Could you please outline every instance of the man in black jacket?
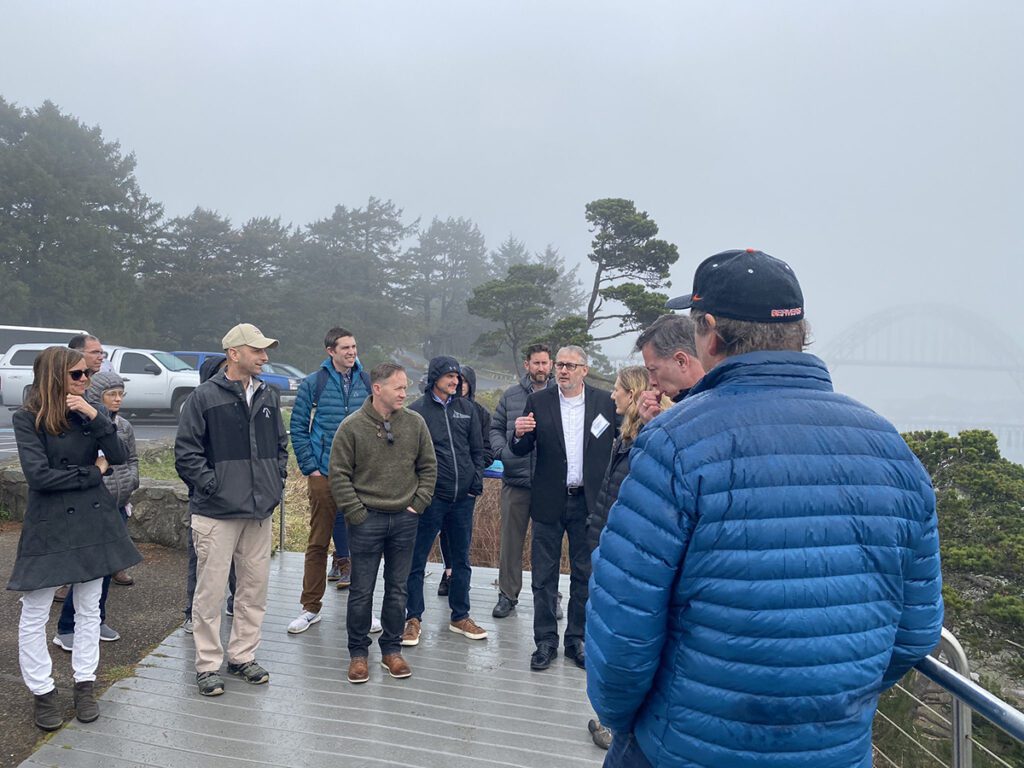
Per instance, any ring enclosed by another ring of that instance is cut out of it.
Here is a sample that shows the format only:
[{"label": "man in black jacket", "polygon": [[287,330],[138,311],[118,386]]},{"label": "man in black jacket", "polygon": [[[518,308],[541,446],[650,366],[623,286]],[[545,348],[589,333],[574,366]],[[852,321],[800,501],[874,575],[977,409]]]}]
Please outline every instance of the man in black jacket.
[{"label": "man in black jacket", "polygon": [[505,618],[515,609],[522,586],[522,561],[524,542],[529,522],[530,488],[534,470],[535,458],[533,454],[521,457],[511,452],[510,445],[514,436],[516,418],[522,414],[527,398],[532,392],[540,391],[554,385],[550,375],[552,366],[550,346],[540,343],[526,347],[524,364],[525,374],[522,380],[505,390],[498,403],[490,429],[490,444],[494,456],[503,462],[503,477],[501,495],[499,572],[498,580],[499,598],[491,614],[496,618]]},{"label": "man in black jacket", "polygon": [[198,689],[206,697],[224,693],[224,683],[218,673],[225,653],[220,638],[221,607],[231,565],[235,564],[238,579],[231,632],[227,648],[227,671],[254,685],[268,682],[270,674],[255,661],[265,611],[272,537],[271,514],[280,501],[287,472],[287,435],[283,426],[278,392],[257,378],[268,358],[266,350],[279,345],[251,324],[238,324],[222,338],[228,366],[195,389],[182,408],[175,445],[175,464],[178,474],[190,489],[191,530],[197,557],[197,583],[192,608]]},{"label": "man in black jacket", "polygon": [[473,402],[458,396],[462,379],[458,362],[453,357],[439,356],[429,362],[425,394],[409,407],[423,417],[430,432],[437,460],[437,480],[432,501],[420,518],[407,587],[407,619],[401,645],[412,646],[419,644],[421,622],[424,606],[423,588],[424,568],[434,541],[440,531],[445,531],[450,551],[452,571],[448,598],[451,611],[450,630],[475,640],[485,639],[488,634],[471,619],[469,598],[471,571],[469,558],[475,497],[481,494],[486,459],[479,416]]},{"label": "man in black jacket", "polygon": [[590,572],[590,550],[586,537],[587,517],[596,502],[614,438],[616,418],[614,404],[608,394],[584,383],[588,370],[586,351],[576,346],[566,346],[557,352],[555,365],[557,387],[529,394],[522,417],[517,418],[511,449],[515,455],[524,456],[536,448],[537,458],[531,489],[530,515],[532,522],[531,560],[534,603],[534,634],[537,647],[531,658],[531,669],[546,670],[557,654],[558,640],[556,603],[563,536],[568,535],[570,566],[570,596],[564,640],[564,654],[582,668],[585,664],[583,639]]}]

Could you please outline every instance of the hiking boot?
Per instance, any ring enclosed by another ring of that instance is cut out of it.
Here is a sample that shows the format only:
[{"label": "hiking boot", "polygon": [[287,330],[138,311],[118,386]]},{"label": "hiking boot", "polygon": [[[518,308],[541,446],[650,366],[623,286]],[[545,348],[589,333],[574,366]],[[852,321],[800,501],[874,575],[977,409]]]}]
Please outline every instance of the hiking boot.
[{"label": "hiking boot", "polygon": [[322,619],[320,613],[314,613],[307,611],[303,611],[299,616],[288,625],[287,632],[291,634],[298,634],[306,631],[311,626]]},{"label": "hiking boot", "polygon": [[59,729],[63,724],[63,710],[59,703],[57,690],[53,689],[46,694],[34,695],[34,721],[37,727],[45,731],[53,731]]},{"label": "hiking boot", "polygon": [[111,577],[113,583],[122,586],[132,586],[135,582],[134,578],[124,569],[116,572]]},{"label": "hiking boot", "polygon": [[609,729],[604,726],[596,719],[590,719],[588,723],[588,729],[591,734],[594,744],[604,750],[608,750],[611,744],[612,739],[612,735]]},{"label": "hiking boot", "polygon": [[193,634],[193,622],[192,618],[186,618],[182,624],[182,628],[186,634]]},{"label": "hiking boot", "polygon": [[108,625],[103,622],[100,626],[100,634],[99,636],[101,641],[112,642],[122,639],[119,633]]},{"label": "hiking boot", "polygon": [[338,558],[339,570],[339,577],[337,581],[336,588],[340,590],[348,588],[351,584],[351,560],[348,556],[343,558]]},{"label": "hiking boot", "polygon": [[269,680],[269,673],[264,668],[254,661],[240,664],[228,663],[227,668],[227,673],[240,677],[248,683],[256,685],[267,683]]},{"label": "hiking boot", "polygon": [[357,684],[366,683],[369,679],[368,664],[367,657],[352,657],[348,669],[348,679],[350,683]]},{"label": "hiking boot", "polygon": [[409,618],[406,622],[401,641],[401,646],[415,646],[419,644],[421,631],[421,623],[419,619],[413,618]]},{"label": "hiking boot", "polygon": [[203,672],[196,675],[198,689],[201,695],[206,696],[216,696],[224,693],[224,685],[223,681],[217,672]]},{"label": "hiking boot", "polygon": [[398,679],[410,678],[412,674],[411,668],[399,652],[385,655],[381,658],[381,665],[388,670],[391,677]]},{"label": "hiking boot", "polygon": [[73,651],[74,639],[74,632],[69,633],[57,634],[53,639],[53,644],[62,649],[69,652]]},{"label": "hiking boot", "polygon": [[370,631],[371,634],[377,634],[383,632],[383,627],[381,622],[379,618],[374,616],[372,619]]},{"label": "hiking boot", "polygon": [[65,600],[68,594],[71,585],[65,585],[58,588],[55,593],[53,598],[55,602],[61,602]]},{"label": "hiking boot", "polygon": [[450,589],[450,575],[447,571],[443,571],[437,590],[437,596],[448,596]]},{"label": "hiking boot", "polygon": [[331,566],[328,572],[327,579],[328,582],[335,582],[339,580],[340,576],[340,563],[338,557],[333,558]]},{"label": "hiking boot", "polygon": [[479,640],[486,639],[487,635],[486,631],[475,623],[469,616],[459,621],[450,623],[449,627],[450,631],[461,634],[472,640]]},{"label": "hiking boot", "polygon": [[495,618],[504,618],[510,615],[510,614],[515,608],[516,603],[514,602],[503,594],[500,594],[497,603],[492,611],[492,616]]},{"label": "hiking boot", "polygon": [[94,721],[98,718],[100,713],[98,705],[94,697],[94,681],[84,681],[75,683],[73,696],[76,718],[83,723],[90,723]]}]

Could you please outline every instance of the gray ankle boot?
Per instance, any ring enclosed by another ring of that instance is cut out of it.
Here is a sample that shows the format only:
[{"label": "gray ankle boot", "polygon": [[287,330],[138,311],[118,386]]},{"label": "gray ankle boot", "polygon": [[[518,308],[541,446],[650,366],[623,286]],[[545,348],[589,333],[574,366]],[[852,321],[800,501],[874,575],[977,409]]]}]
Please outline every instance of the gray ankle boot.
[{"label": "gray ankle boot", "polygon": [[59,704],[57,690],[53,689],[48,693],[34,696],[34,722],[41,730],[50,731],[59,729],[63,724],[63,718],[62,709]]},{"label": "gray ankle boot", "polygon": [[75,684],[74,693],[74,702],[76,717],[80,722],[87,723],[95,721],[99,716],[99,708],[94,696],[94,681],[84,681]]}]

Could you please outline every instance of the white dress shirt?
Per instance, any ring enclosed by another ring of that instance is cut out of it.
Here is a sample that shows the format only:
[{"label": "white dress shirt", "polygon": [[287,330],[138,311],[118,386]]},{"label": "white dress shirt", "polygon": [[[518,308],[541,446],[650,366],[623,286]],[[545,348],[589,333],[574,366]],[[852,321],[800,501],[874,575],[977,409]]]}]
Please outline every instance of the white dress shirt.
[{"label": "white dress shirt", "polygon": [[567,466],[566,487],[579,486],[583,485],[583,452],[585,431],[585,392],[581,392],[577,397],[566,398],[559,389],[558,393],[563,433],[566,452]]}]

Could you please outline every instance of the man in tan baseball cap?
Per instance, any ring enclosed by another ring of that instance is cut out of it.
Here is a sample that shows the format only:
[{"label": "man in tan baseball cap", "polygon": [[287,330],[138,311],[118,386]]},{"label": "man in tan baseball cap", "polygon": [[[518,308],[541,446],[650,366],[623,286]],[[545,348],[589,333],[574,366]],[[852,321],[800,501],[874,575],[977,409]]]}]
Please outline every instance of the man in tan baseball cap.
[{"label": "man in tan baseball cap", "polygon": [[182,407],[175,447],[175,467],[190,489],[191,531],[197,554],[197,580],[192,609],[198,690],[203,697],[223,694],[225,687],[220,672],[225,654],[220,635],[221,607],[231,565],[234,561],[237,580],[230,637],[226,648],[227,672],[251,684],[265,684],[271,675],[255,659],[265,612],[272,534],[269,518],[281,499],[287,468],[287,436],[282,421],[278,391],[259,379],[269,349],[279,346],[277,340],[265,337],[255,325],[240,323],[223,337],[227,366],[198,386]]}]

